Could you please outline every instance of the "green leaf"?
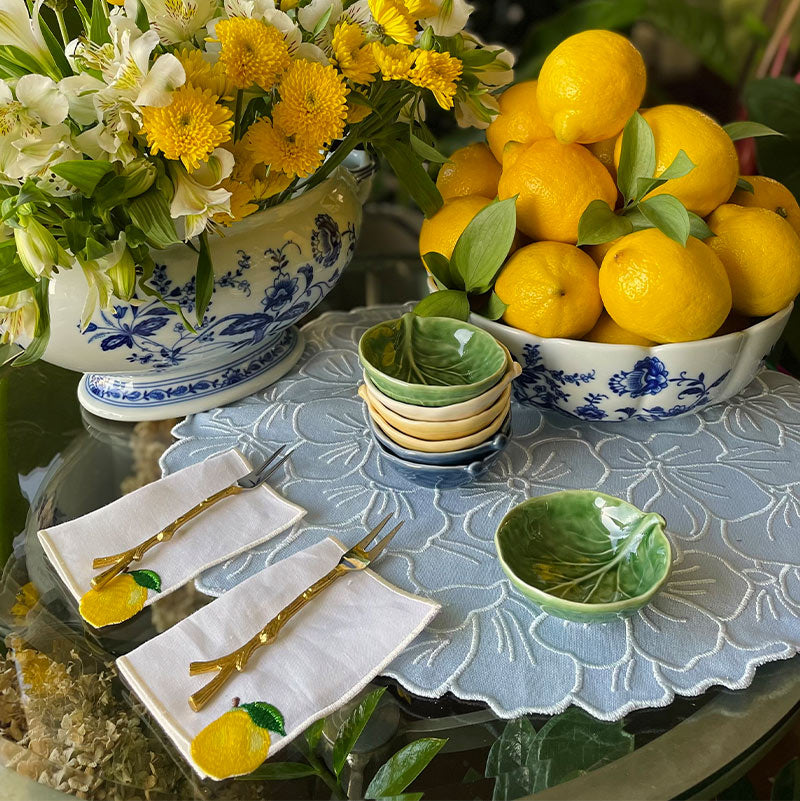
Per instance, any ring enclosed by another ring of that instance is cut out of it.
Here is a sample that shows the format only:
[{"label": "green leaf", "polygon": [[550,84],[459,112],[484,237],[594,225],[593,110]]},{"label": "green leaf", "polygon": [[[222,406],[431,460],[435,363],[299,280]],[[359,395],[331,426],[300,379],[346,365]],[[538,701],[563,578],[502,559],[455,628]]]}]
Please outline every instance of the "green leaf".
[{"label": "green leaf", "polygon": [[110,162],[87,160],[75,160],[56,163],[51,166],[51,171],[74,186],[84,195],[91,196],[100,180],[114,168]]},{"label": "green leaf", "polygon": [[739,177],[737,181],[736,188],[746,191],[754,195],[754,188],[752,184],[743,178]]},{"label": "green leaf", "polygon": [[138,570],[130,571],[130,575],[139,586],[159,592],[161,591],[161,580],[159,575],[154,571],[147,569],[142,569]]},{"label": "green leaf", "polygon": [[332,762],[335,774],[338,778],[346,763],[347,758],[367,724],[386,688],[382,687],[370,693],[355,707],[340,727],[335,741],[333,745]]},{"label": "green leaf", "polygon": [[477,48],[469,50],[465,50],[458,56],[464,65],[472,68],[486,66],[490,64],[496,60],[497,56],[503,50],[491,50],[487,48]]},{"label": "green leaf", "polygon": [[617,184],[626,202],[630,202],[636,198],[638,178],[653,179],[656,166],[655,145],[652,129],[637,110],[630,118],[623,129],[620,157],[617,173]]},{"label": "green leaf", "polygon": [[678,199],[670,195],[662,194],[643,201],[639,202],[638,207],[643,216],[664,234],[685,247],[690,233],[690,222],[687,210]]},{"label": "green leaf", "polygon": [[485,309],[480,314],[490,320],[496,320],[500,319],[508,307],[508,304],[502,301],[496,292],[492,291]]},{"label": "green leaf", "polygon": [[414,309],[415,314],[425,317],[448,317],[465,321],[469,319],[470,309],[468,297],[465,291],[459,290],[445,289],[430,294],[419,302]]},{"label": "green leaf", "polygon": [[15,358],[12,364],[16,367],[25,366],[38,360],[46,350],[49,341],[50,331],[49,298],[49,278],[40,278],[32,290],[38,307],[38,312],[34,336],[31,342],[20,355]]},{"label": "green leaf", "polygon": [[[0,269],[0,296],[9,295],[35,286],[36,280],[24,268],[19,260],[15,258],[8,264],[4,264]],[[0,253],[7,253],[6,242],[0,245]],[[14,240],[8,240],[11,245],[15,256]]]},{"label": "green leaf", "polygon": [[483,293],[491,287],[497,274],[508,256],[516,231],[516,196],[502,201],[494,201],[480,211],[470,222],[457,240],[450,262],[452,272],[462,277],[466,291],[472,293]]},{"label": "green leaf", "polygon": [[636,182],[637,186],[635,200],[640,200],[652,190],[672,179],[676,179],[685,176],[696,166],[682,148],[678,153],[673,161],[658,177],[650,178],[637,178]]},{"label": "green leaf", "polygon": [[109,30],[109,18],[105,0],[93,0],[89,36],[90,41],[95,44],[103,44],[111,41]]},{"label": "green leaf", "polygon": [[733,141],[754,137],[775,136],[786,136],[764,124],[753,121],[736,121],[724,125],[723,128]]},{"label": "green leaf", "polygon": [[491,747],[486,763],[485,774],[486,778],[497,778],[502,774],[514,771],[525,766],[527,762],[528,754],[534,743],[536,736],[536,731],[527,717],[521,717],[507,722],[502,734]]},{"label": "green leaf", "polygon": [[435,279],[449,289],[464,289],[463,279],[457,274],[452,271],[449,260],[441,254],[434,252],[423,254],[422,258],[425,264]]},{"label": "green leaf", "polygon": [[416,155],[410,146],[400,142],[383,139],[379,142],[379,147],[399,181],[409,193],[425,215],[429,217],[436,213],[443,203],[440,192]]},{"label": "green leaf", "polygon": [[415,135],[411,133],[410,140],[412,149],[423,159],[430,162],[442,164],[447,163],[450,159]]},{"label": "green leaf", "polygon": [[690,224],[690,235],[702,240],[715,236],[714,232],[710,228],[702,217],[692,212],[688,213]]},{"label": "green leaf", "polygon": [[274,706],[268,703],[261,701],[242,704],[239,707],[247,712],[254,724],[269,731],[285,736],[284,719],[282,713]]},{"label": "green leaf", "polygon": [[238,777],[237,780],[242,781],[265,781],[288,780],[317,775],[317,771],[308,764],[289,762],[269,762],[264,764],[253,772],[245,776]]},{"label": "green leaf", "polygon": [[208,307],[214,288],[214,274],[208,242],[207,234],[204,230],[199,239],[199,250],[196,271],[196,306],[197,324],[202,325],[205,312]]},{"label": "green leaf", "polygon": [[424,794],[423,792],[418,792],[416,793],[410,793],[388,796],[381,796],[377,801],[419,801],[423,798]]},{"label": "green leaf", "polygon": [[328,9],[322,16],[318,21],[312,33],[312,39],[317,37],[324,29],[328,23],[330,19],[332,12],[333,8],[329,7]]},{"label": "green leaf", "polygon": [[157,249],[165,248],[180,241],[177,234],[173,221],[170,216],[169,205],[165,197],[159,189],[154,186],[145,193],[130,200],[126,208],[133,224],[143,232],[147,238],[148,244]]},{"label": "green leaf", "polygon": [[321,738],[326,719],[321,718],[308,727],[305,732],[305,739],[312,753],[316,748]]},{"label": "green leaf", "polygon": [[434,738],[424,738],[413,742],[401,749],[379,769],[367,788],[365,795],[365,799],[377,799],[401,794],[424,769],[444,745],[447,740]]},{"label": "green leaf", "polygon": [[51,30],[40,13],[39,21],[42,34],[48,49],[62,78],[73,75],[72,69],[65,55],[65,47],[67,42],[61,43]]},{"label": "green leaf", "polygon": [[611,241],[633,231],[633,225],[627,217],[616,214],[604,200],[596,199],[589,204],[581,216],[578,227],[578,245],[600,244]]},{"label": "green leaf", "polygon": [[101,243],[92,237],[88,237],[86,241],[84,250],[85,250],[87,260],[91,260],[91,261],[99,259],[110,253],[112,249],[110,245]]}]

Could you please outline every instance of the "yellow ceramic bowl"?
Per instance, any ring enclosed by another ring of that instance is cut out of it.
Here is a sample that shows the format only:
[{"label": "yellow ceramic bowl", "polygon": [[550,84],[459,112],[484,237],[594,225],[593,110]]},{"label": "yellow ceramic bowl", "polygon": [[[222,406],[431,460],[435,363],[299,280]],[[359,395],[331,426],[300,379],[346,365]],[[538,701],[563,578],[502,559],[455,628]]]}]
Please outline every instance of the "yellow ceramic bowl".
[{"label": "yellow ceramic bowl", "polygon": [[425,440],[404,433],[395,428],[384,419],[371,403],[368,396],[366,400],[372,420],[392,441],[405,448],[426,453],[445,453],[473,447],[487,440],[499,430],[507,416],[508,411],[507,407],[488,425],[479,431],[469,435],[457,438],[442,440]]},{"label": "yellow ceramic bowl", "polygon": [[373,396],[367,386],[363,385],[359,387],[359,395],[379,413],[381,417],[400,432],[425,440],[447,440],[471,435],[481,430],[491,423],[499,414],[507,412],[510,405],[511,387],[507,386],[498,400],[487,409],[474,416],[463,419],[450,421],[421,421],[408,418],[398,414],[385,406]]}]

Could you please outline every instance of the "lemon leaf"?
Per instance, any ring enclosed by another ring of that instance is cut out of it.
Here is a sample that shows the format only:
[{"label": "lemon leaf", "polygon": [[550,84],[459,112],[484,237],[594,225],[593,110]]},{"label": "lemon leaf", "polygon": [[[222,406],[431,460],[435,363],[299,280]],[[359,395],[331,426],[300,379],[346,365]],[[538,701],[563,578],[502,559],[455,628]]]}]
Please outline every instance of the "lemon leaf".
[{"label": "lemon leaf", "polygon": [[480,314],[490,320],[498,320],[505,312],[508,307],[506,303],[501,300],[497,293],[493,291],[489,297],[488,302],[486,307]]},{"label": "lemon leaf", "polygon": [[662,194],[638,203],[638,207],[643,216],[664,234],[685,247],[691,228],[688,212],[681,202],[672,195]]},{"label": "lemon leaf", "polygon": [[129,574],[139,586],[159,592],[161,591],[161,580],[159,575],[154,571],[146,569],[131,571]]},{"label": "lemon leaf", "polygon": [[450,261],[446,257],[439,253],[433,251],[423,255],[422,258],[425,264],[438,283],[449,289],[464,289],[463,281],[460,276],[451,269]]},{"label": "lemon leaf", "polygon": [[737,188],[748,192],[754,195],[754,188],[752,184],[743,178],[740,177],[737,181]]},{"label": "lemon leaf", "polygon": [[625,235],[633,231],[633,225],[627,217],[616,214],[605,201],[597,199],[590,203],[584,211],[579,221],[577,245],[601,244]]},{"label": "lemon leaf", "polygon": [[467,292],[483,292],[490,288],[498,272],[508,256],[516,231],[516,196],[502,201],[495,200],[475,215],[457,240],[450,263],[451,272],[460,276]]},{"label": "lemon leaf", "polygon": [[686,175],[694,169],[695,165],[682,148],[672,162],[658,177],[652,178],[648,178],[640,177],[636,179],[636,193],[635,200],[640,200],[654,189],[672,179],[676,179]]},{"label": "lemon leaf", "polygon": [[689,212],[690,228],[690,235],[702,240],[716,235],[713,231],[700,216],[692,212]]},{"label": "lemon leaf", "polygon": [[424,738],[415,741],[401,749],[393,756],[378,770],[366,790],[365,799],[376,799],[399,795],[411,784],[446,743],[446,739]]},{"label": "lemon leaf", "polygon": [[420,316],[449,317],[464,321],[468,320],[470,311],[469,301],[465,291],[446,289],[432,293],[422,300],[415,307],[413,312]]},{"label": "lemon leaf", "polygon": [[747,138],[769,136],[784,136],[786,135],[764,124],[752,121],[736,121],[724,125],[723,128],[732,141],[736,141]]},{"label": "lemon leaf", "polygon": [[623,129],[619,166],[617,172],[617,184],[624,198],[627,203],[635,199],[637,191],[637,178],[652,179],[656,167],[655,144],[653,133],[649,125],[639,112],[634,112]]},{"label": "lemon leaf", "polygon": [[339,777],[346,763],[347,757],[355,746],[386,688],[381,687],[367,695],[353,710],[342,724],[338,731],[336,740],[333,746],[332,761],[335,774]]},{"label": "lemon leaf", "polygon": [[238,707],[245,710],[255,725],[273,732],[286,736],[284,725],[284,718],[281,712],[274,706],[268,703],[261,701],[242,704]]}]

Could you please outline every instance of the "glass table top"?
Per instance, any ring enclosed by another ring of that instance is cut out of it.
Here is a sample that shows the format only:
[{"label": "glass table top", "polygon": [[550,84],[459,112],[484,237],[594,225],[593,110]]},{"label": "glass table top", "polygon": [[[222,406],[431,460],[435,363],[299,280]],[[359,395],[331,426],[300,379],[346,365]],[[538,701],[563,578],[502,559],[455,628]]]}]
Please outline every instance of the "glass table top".
[{"label": "glass table top", "polygon": [[[79,375],[40,362],[23,370],[3,369],[0,379],[0,562],[5,564],[0,592],[0,629],[17,651],[22,637],[30,655],[36,649],[64,664],[73,684],[52,699],[50,711],[0,685],[0,763],[52,787],[116,797],[138,797],[147,788],[153,797],[208,798],[329,798],[331,791],[314,777],[280,782],[199,783],[128,692],[102,667],[211,600],[188,586],[107,633],[85,629],[70,598],[45,558],[36,538],[36,530],[86,513],[160,476],[158,458],[171,441],[171,422],[130,424],[108,422],[80,410],[75,396]],[[760,667],[750,688],[742,691],[712,689],[695,698],[679,697],[666,708],[635,711],[618,724],[599,723],[582,713],[571,722],[576,752],[584,751],[584,762],[565,755],[563,764],[550,764],[543,778],[526,786],[542,798],[661,798],[709,796],[735,778],[769,746],[800,711],[800,657]],[[484,777],[488,752],[507,724],[484,706],[447,696],[434,700],[415,697],[389,680],[377,679],[389,689],[350,761],[347,794],[357,799],[377,766],[403,745],[419,737],[446,737],[447,745],[409,789],[425,792],[425,798],[491,798],[496,780]],[[356,256],[337,287],[314,313],[418,298],[424,291],[424,276],[415,253],[417,218],[396,208],[373,208]],[[126,756],[91,768],[70,762],[69,738],[76,736],[59,715],[81,709],[87,695],[95,707],[92,723],[123,732],[113,746]],[[29,581],[37,587],[41,601],[20,626],[7,612],[19,587]],[[612,760],[612,744],[621,729],[633,738],[633,750]],[[81,674],[114,697],[103,702],[79,688]],[[522,779],[494,797],[515,797],[526,785]],[[343,713],[329,717],[324,734],[335,733]],[[531,715],[532,725],[538,732],[548,719]],[[290,745],[279,759],[298,759]],[[159,770],[142,768],[143,753]],[[0,669],[0,681],[8,681],[8,661]],[[39,789],[32,784],[25,791],[34,799]],[[591,758],[583,744],[592,741]],[[393,243],[387,256],[385,242]]]}]

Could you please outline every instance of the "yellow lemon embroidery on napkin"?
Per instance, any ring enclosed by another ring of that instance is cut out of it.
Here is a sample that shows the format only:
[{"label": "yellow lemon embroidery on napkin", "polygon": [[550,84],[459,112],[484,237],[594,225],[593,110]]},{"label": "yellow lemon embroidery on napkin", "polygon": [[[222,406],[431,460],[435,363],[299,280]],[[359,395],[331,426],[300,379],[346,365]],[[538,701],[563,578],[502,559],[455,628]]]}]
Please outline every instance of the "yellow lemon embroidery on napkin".
[{"label": "yellow lemon embroidery on napkin", "polygon": [[122,622],[131,618],[144,607],[149,589],[160,592],[161,588],[161,580],[158,574],[151,570],[137,570],[120,574],[99,590],[91,589],[80,599],[79,610],[82,617],[96,629]]},{"label": "yellow lemon embroidery on napkin", "polygon": [[270,731],[285,735],[283,714],[271,704],[259,701],[240,705],[235,701],[235,706],[202,729],[193,739],[191,745],[191,756],[197,767],[211,778],[219,780],[231,777],[249,774],[261,765],[267,757],[271,741]]}]

